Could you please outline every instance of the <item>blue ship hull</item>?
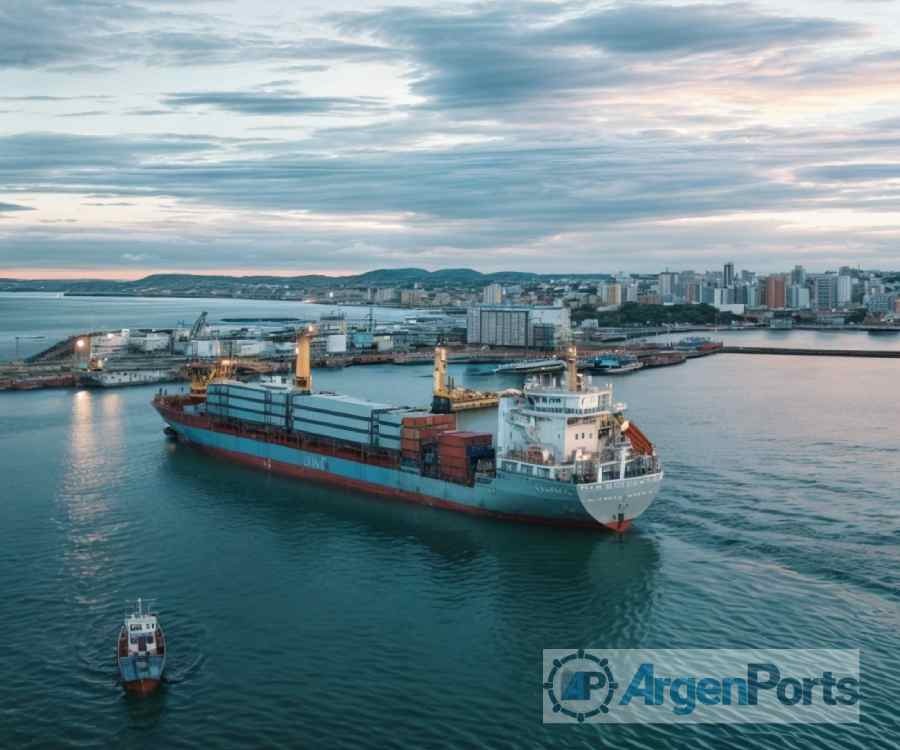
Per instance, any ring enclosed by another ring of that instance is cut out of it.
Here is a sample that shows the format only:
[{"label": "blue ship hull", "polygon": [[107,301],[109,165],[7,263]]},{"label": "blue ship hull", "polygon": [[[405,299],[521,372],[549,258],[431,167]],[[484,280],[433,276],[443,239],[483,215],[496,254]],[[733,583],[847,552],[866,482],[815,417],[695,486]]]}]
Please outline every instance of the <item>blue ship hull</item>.
[{"label": "blue ship hull", "polygon": [[592,484],[563,483],[498,470],[495,476],[477,475],[473,484],[468,485],[422,475],[416,467],[401,466],[399,462],[377,457],[367,460],[356,459],[339,450],[311,449],[298,439],[295,444],[269,439],[262,435],[245,436],[202,415],[192,415],[156,402],[157,409],[180,440],[232,461],[299,478],[338,485],[381,496],[469,513],[525,522],[597,528],[603,526],[623,531],[644,511],[656,494],[663,473]]}]

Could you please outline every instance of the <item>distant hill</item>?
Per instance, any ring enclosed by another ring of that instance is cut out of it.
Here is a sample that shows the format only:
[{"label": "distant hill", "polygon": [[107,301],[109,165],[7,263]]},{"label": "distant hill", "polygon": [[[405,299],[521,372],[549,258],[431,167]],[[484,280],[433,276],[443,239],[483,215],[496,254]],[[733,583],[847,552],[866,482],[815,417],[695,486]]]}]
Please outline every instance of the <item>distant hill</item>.
[{"label": "distant hill", "polygon": [[[465,268],[430,271],[419,268],[401,268],[397,269],[380,269],[347,276],[302,275],[291,277],[257,275],[240,276],[178,274],[155,274],[133,281],[87,280],[28,280],[0,279],[0,291],[41,291],[104,295],[153,296],[167,295],[178,296],[229,296],[233,294],[258,293],[268,288],[273,290],[306,290],[313,291],[324,288],[371,287],[410,287],[416,283],[425,288],[458,287],[477,287],[495,283],[512,284],[553,278],[559,275],[507,271],[484,274],[475,270]],[[610,278],[606,273],[568,275],[567,278]]]}]

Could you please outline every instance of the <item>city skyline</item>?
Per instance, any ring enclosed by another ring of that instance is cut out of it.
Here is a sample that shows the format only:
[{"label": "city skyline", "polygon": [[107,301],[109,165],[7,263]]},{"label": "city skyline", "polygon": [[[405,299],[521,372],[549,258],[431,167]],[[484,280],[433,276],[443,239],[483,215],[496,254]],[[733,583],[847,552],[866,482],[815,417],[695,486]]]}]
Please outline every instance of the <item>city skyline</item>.
[{"label": "city skyline", "polygon": [[0,118],[0,278],[137,278],[157,272],[245,275],[347,275],[373,268],[424,267],[573,273],[597,267],[639,273],[713,268],[826,269],[849,265],[890,271],[900,265],[900,144],[900,15],[894,2],[632,4],[535,3],[386,5],[334,2],[327,13],[308,1],[285,7],[250,2],[55,0],[37,6],[14,0],[0,8]]}]

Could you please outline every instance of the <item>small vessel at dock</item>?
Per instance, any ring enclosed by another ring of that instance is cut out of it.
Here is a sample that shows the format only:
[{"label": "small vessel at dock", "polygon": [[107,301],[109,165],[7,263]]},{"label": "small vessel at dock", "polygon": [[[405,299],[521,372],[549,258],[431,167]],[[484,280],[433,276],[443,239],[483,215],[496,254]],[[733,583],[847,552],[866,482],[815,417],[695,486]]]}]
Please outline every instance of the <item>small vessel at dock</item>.
[{"label": "small vessel at dock", "polygon": [[117,662],[123,687],[128,692],[145,695],[157,689],[162,679],[166,661],[166,645],[165,638],[156,613],[144,611],[143,601],[139,598],[136,604],[136,610],[126,614],[117,642]]},{"label": "small vessel at dock", "polygon": [[704,356],[720,351],[723,347],[723,341],[715,341],[707,337],[691,336],[679,340],[674,346],[675,350],[684,353],[689,358]]},{"label": "small vessel at dock", "polygon": [[610,353],[596,357],[591,364],[591,369],[598,372],[608,374],[624,374],[642,369],[644,365],[638,358],[630,354],[618,353]]},{"label": "small vessel at dock", "polygon": [[544,359],[526,360],[502,364],[495,368],[494,374],[536,374],[556,372],[560,372],[564,370],[566,366],[563,360],[555,358]]},{"label": "small vessel at dock", "polygon": [[682,364],[687,360],[686,354],[679,352],[655,352],[644,355],[640,355],[640,360],[644,368],[648,368],[661,367]]}]

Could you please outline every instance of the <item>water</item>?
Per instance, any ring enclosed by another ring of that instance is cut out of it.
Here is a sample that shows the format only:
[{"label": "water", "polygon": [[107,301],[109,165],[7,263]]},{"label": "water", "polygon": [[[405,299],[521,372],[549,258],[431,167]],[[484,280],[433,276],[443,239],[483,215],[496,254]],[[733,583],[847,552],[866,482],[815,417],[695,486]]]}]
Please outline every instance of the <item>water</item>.
[{"label": "water", "polygon": [[[900,509],[897,496],[900,438],[896,396],[897,366],[893,361],[719,355],[614,379],[617,397],[629,403],[634,419],[658,445],[668,473],[657,501],[626,537],[520,526],[394,503],[283,479],[220,462],[163,439],[161,421],[148,405],[154,388],[99,392],[50,391],[0,394],[0,578],[3,681],[0,685],[0,748],[127,747],[718,748],[724,747],[867,748],[897,746],[900,728],[893,700],[900,669]],[[543,726],[540,721],[541,649],[574,646],[605,648],[825,647],[862,649],[863,724],[843,727],[763,727]],[[155,597],[170,642],[168,685],[150,699],[131,699],[118,687],[113,644],[126,598]],[[413,405],[428,400],[429,368],[380,366],[314,373],[315,385]],[[514,384],[476,367],[452,367],[454,376],[475,388]],[[471,417],[476,426],[490,425],[490,414]]]}]

